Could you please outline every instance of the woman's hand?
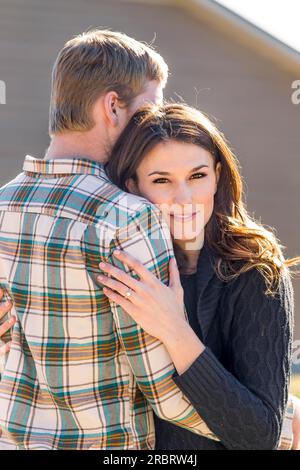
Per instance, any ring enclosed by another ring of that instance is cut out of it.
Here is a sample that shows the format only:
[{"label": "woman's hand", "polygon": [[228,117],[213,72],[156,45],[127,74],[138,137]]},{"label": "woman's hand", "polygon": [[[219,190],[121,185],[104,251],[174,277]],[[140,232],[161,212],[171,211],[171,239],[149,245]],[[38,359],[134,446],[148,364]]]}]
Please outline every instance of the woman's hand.
[{"label": "woman's hand", "polygon": [[[100,263],[101,270],[112,277],[102,275],[98,276],[98,281],[105,286],[103,290],[109,299],[115,302],[119,305],[149,334],[163,341],[173,326],[174,322],[180,325],[186,324],[183,297],[183,290],[180,282],[180,278],[175,258],[170,259],[169,269],[170,281],[168,287],[164,284],[141,263],[130,255],[122,251],[116,250],[113,254],[120,261],[132,269],[139,276],[140,280],[137,280],[130,275],[110,264],[106,263]],[[130,297],[126,297],[127,292],[131,293]]]},{"label": "woman's hand", "polygon": [[[0,323],[0,338],[8,331],[12,328],[16,321],[16,317],[11,317],[11,318],[3,323]],[[12,306],[12,302],[8,301],[3,304],[0,304],[0,320],[11,310]],[[9,352],[11,346],[11,342],[9,342],[0,347],[0,356],[4,356],[5,354]],[[2,289],[0,289],[0,302],[3,298],[4,293]]]},{"label": "woman's hand", "polygon": [[108,263],[100,263],[100,268],[112,278],[103,275],[98,277],[99,282],[105,286],[103,290],[109,299],[119,305],[150,335],[157,338],[164,344],[170,355],[178,374],[183,374],[205,349],[203,344],[192,329],[187,321],[185,314],[183,290],[180,281],[179,273],[175,258],[171,259],[169,265],[169,286],[165,285],[160,281],[136,259],[123,251],[116,250],[113,255],[130,268],[139,276],[139,280]]}]

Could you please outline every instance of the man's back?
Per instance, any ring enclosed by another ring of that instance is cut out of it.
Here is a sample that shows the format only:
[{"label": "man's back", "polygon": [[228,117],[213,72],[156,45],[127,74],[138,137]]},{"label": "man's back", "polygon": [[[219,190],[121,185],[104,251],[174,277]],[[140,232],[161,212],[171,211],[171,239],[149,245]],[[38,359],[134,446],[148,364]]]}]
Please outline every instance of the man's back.
[{"label": "man's back", "polygon": [[[131,204],[142,207],[142,200],[123,193],[110,183],[100,165],[82,160],[73,163],[73,167],[61,160],[55,162],[33,161],[27,158],[26,171],[0,190],[0,228],[1,284],[13,297],[18,321],[14,328],[12,349],[7,362],[0,388],[0,413],[1,421],[21,447],[56,448],[128,448],[135,447],[148,448],[147,440],[153,440],[153,431],[148,429],[147,418],[149,406],[134,385],[127,361],[121,348],[108,300],[94,281],[100,261],[109,255],[110,243],[118,224],[122,224],[130,214],[137,212],[126,204],[129,196]],[[136,401],[144,419],[129,421],[131,408]],[[132,428],[133,422],[141,441],[134,443]]]}]

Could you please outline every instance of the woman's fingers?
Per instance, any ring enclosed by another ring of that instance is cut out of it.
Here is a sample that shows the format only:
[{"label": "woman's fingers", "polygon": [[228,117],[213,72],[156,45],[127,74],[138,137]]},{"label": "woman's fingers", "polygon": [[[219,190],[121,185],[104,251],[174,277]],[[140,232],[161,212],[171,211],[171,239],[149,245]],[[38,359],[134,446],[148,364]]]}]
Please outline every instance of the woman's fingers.
[{"label": "woman's fingers", "polygon": [[[112,276],[116,279],[120,281],[124,286],[125,284],[126,291],[128,287],[129,287],[137,292],[140,291],[141,287],[141,282],[135,279],[129,274],[114,266],[108,263],[101,262],[99,265],[102,271]],[[101,278],[100,280],[98,276],[98,280],[102,283]]]},{"label": "woman's fingers", "polygon": [[0,326],[0,338],[8,331],[10,330],[15,323],[16,322],[16,318],[14,317],[12,317],[6,321],[2,324]]},{"label": "woman's fingers", "polygon": [[150,272],[141,262],[129,254],[124,251],[116,250],[112,254],[119,260],[137,273],[141,280],[149,284],[153,284],[159,282],[160,282],[155,275]]},{"label": "woman's fingers", "polygon": [[134,318],[134,314],[136,314],[136,308],[133,304],[133,303],[117,293],[110,289],[111,288],[104,287],[104,292],[107,297],[112,301],[113,301],[119,305],[128,313]]},{"label": "woman's fingers", "polygon": [[12,302],[10,301],[6,301],[4,304],[0,305],[0,319],[2,318],[11,310],[12,306]]},{"label": "woman's fingers", "polygon": [[11,347],[11,342],[7,342],[9,343],[6,343],[2,346],[0,348],[0,357],[3,356],[9,352]]},{"label": "woman's fingers", "polygon": [[169,264],[169,286],[175,288],[179,286],[181,287],[181,284],[179,271],[177,265],[176,259],[175,258],[171,258]]},{"label": "woman's fingers", "polygon": [[181,284],[180,275],[177,265],[176,259],[174,258],[173,257],[170,261],[169,266],[169,277],[170,281],[169,282],[169,286],[174,292],[178,299],[183,302],[183,300],[184,292]]},{"label": "woman's fingers", "polygon": [[122,283],[116,280],[103,275],[99,275],[97,279],[98,279],[98,281],[107,287],[117,292],[124,297],[130,288]]}]

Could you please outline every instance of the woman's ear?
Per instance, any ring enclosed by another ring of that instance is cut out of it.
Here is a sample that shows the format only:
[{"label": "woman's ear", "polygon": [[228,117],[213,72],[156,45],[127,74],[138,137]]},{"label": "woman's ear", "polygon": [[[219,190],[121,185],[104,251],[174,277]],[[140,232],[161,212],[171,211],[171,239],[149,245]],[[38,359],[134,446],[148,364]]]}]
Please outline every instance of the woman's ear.
[{"label": "woman's ear", "polygon": [[216,194],[218,187],[218,183],[220,178],[222,166],[221,162],[218,162],[216,166],[215,172],[216,174],[216,178],[215,193],[213,194]]},{"label": "woman's ear", "polygon": [[129,192],[136,195],[140,195],[136,181],[132,178],[130,178],[126,180],[125,185],[128,191]]}]

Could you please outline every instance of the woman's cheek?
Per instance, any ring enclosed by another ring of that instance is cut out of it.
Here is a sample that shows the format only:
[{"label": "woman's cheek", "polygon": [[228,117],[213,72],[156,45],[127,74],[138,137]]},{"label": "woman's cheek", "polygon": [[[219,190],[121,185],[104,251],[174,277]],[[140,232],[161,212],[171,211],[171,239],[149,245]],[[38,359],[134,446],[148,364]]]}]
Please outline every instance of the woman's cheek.
[{"label": "woman's cheek", "polygon": [[204,205],[204,221],[205,225],[207,224],[211,217],[213,213],[214,207],[214,197],[210,194],[206,201]]},{"label": "woman's cheek", "polygon": [[214,206],[214,195],[213,186],[212,184],[208,184],[206,188],[202,188],[202,190],[198,192],[198,193],[195,198],[202,207],[202,209],[204,213],[204,225],[206,225],[211,217],[213,212]]},{"label": "woman's cheek", "polygon": [[156,185],[156,187],[150,186],[152,187],[146,187],[142,188],[141,193],[141,195],[147,199],[154,204],[159,205],[161,205],[168,204],[169,200],[168,202],[169,197],[168,192],[163,189],[161,185]]}]

